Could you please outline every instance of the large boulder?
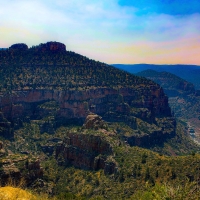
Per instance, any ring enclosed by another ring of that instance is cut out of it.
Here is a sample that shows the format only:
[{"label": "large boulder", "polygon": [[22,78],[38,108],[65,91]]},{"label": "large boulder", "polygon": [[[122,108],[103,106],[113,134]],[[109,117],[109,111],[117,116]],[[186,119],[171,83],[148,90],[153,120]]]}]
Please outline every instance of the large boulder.
[{"label": "large boulder", "polygon": [[85,123],[83,125],[84,128],[89,129],[95,129],[95,130],[99,129],[103,129],[107,128],[107,125],[105,121],[101,119],[103,118],[96,114],[89,114],[86,118]]}]

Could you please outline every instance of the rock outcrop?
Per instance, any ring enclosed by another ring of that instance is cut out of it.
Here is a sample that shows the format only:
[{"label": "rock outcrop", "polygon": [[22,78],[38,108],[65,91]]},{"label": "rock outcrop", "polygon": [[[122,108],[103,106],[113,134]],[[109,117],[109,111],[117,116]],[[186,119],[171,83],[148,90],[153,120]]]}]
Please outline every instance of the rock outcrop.
[{"label": "rock outcrop", "polygon": [[12,46],[8,48],[11,50],[28,50],[28,46],[26,44],[22,43],[19,43],[17,44],[10,45]]},{"label": "rock outcrop", "polygon": [[106,122],[101,119],[103,118],[98,115],[92,113],[90,114],[86,117],[85,123],[83,124],[83,128],[90,129],[95,129],[95,130],[99,129],[103,129],[107,128],[107,126]]},{"label": "rock outcrop", "polygon": [[90,170],[95,170],[104,169],[105,174],[111,174],[117,172],[118,168],[117,169],[117,164],[114,159],[110,159],[112,156],[113,152],[111,144],[105,140],[105,138],[99,135],[80,133],[67,133],[67,137],[63,140],[58,139],[50,141],[45,145],[41,146],[44,152],[49,155],[54,155],[59,165],[69,166],[72,165],[78,168]]},{"label": "rock outcrop", "polygon": [[[46,43],[42,43],[38,46],[36,47],[36,51],[37,51],[46,52],[44,51],[59,52],[66,51],[66,46],[64,44],[57,42],[48,42]],[[16,50],[21,51],[28,50],[28,46],[26,44],[22,43],[16,43],[18,44],[14,44],[9,47],[9,50]]]},{"label": "rock outcrop", "polygon": [[[43,169],[40,164],[40,160],[38,159],[34,160],[27,160],[25,163],[25,167],[23,172],[22,170],[22,176],[24,176],[26,181],[27,185],[32,184],[34,180],[43,178]],[[28,173],[25,171],[28,170]]]},{"label": "rock outcrop", "polygon": [[46,42],[48,43],[40,44],[37,48],[38,50],[44,52],[44,51],[48,51],[57,52],[66,51],[66,46],[64,44],[57,42]]},{"label": "rock outcrop", "polygon": [[0,172],[0,175],[1,185],[5,185],[9,183],[10,181],[14,184],[19,184],[22,180],[24,183],[24,184],[28,186],[28,185],[33,183],[36,179],[44,177],[43,176],[43,170],[41,166],[40,165],[40,161],[36,159],[32,160],[28,160],[27,156],[16,158],[14,159],[8,156],[3,159],[0,164],[2,165]]}]

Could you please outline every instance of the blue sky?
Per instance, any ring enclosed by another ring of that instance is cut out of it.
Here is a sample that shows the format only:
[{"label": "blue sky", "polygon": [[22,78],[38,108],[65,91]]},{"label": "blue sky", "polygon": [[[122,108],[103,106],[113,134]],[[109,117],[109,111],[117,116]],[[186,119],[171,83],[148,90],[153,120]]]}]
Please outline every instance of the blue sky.
[{"label": "blue sky", "polygon": [[134,7],[138,9],[138,14],[145,14],[156,13],[174,15],[186,15],[190,14],[199,13],[200,11],[200,1],[198,0],[136,0],[119,0],[119,5],[124,6]]},{"label": "blue sky", "polygon": [[169,64],[200,64],[200,1],[194,0],[187,1],[185,0],[145,0],[132,1],[130,0],[103,0],[99,1],[95,0],[75,0],[67,1],[59,0],[55,1],[51,0],[8,0],[6,1],[0,0],[0,38],[0,47],[9,47],[11,44],[24,42],[29,46],[35,45],[49,41],[56,41],[64,43],[68,50],[74,51],[89,57],[93,59],[108,63],[146,63]]}]

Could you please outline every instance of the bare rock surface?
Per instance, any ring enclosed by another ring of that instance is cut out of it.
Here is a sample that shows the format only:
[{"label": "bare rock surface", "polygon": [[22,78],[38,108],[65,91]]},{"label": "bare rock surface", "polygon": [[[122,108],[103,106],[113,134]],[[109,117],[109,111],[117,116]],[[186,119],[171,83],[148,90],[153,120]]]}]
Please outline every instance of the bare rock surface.
[{"label": "bare rock surface", "polygon": [[89,129],[105,129],[107,126],[105,121],[101,119],[103,118],[96,114],[89,114],[86,118],[85,123],[83,125],[84,128]]}]

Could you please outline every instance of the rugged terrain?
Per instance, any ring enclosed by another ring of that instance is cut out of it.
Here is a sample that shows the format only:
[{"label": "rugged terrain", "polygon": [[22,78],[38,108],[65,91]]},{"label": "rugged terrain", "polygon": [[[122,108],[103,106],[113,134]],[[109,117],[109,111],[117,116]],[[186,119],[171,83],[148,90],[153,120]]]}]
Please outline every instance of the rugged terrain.
[{"label": "rugged terrain", "polygon": [[200,119],[200,98],[199,91],[195,89],[194,85],[192,83],[188,82],[185,80],[180,78],[175,75],[168,72],[157,72],[153,70],[147,70],[137,73],[138,76],[146,77],[147,78],[154,81],[162,86],[166,94],[168,95],[169,99],[169,103],[175,116],[187,122],[189,130],[195,130],[195,135],[192,134],[192,136],[197,136],[194,138],[198,141],[200,141],[199,121]]},{"label": "rugged terrain", "polygon": [[[15,182],[22,181],[27,186],[40,192],[46,192],[51,195],[60,198],[67,195],[75,199],[81,196],[86,198],[115,199],[134,198],[138,189],[145,189],[144,182],[149,182],[150,187],[167,181],[174,185],[182,182],[187,185],[186,176],[190,184],[200,179],[196,174],[199,156],[193,152],[200,149],[189,139],[184,125],[174,119],[167,98],[161,86],[150,80],[130,74],[103,63],[94,61],[73,52],[67,51],[64,44],[56,42],[50,42],[29,48],[23,43],[12,45],[9,49],[0,50],[0,169],[1,185],[5,184],[11,180]],[[189,156],[171,158],[163,155],[184,155],[194,153]],[[194,167],[191,172],[191,162]],[[192,91],[192,86],[188,86]]]},{"label": "rugged terrain", "polygon": [[112,122],[124,122],[130,125],[133,129],[137,129],[138,123],[137,119],[144,121],[143,126],[152,127],[150,131],[149,137],[153,136],[154,131],[160,131],[159,135],[174,135],[175,123],[172,117],[167,97],[160,86],[149,80],[126,73],[105,64],[94,61],[77,54],[65,50],[65,45],[57,42],[49,42],[29,49],[25,44],[16,44],[11,46],[8,50],[0,51],[1,79],[1,95],[0,99],[2,128],[2,135],[5,136],[4,129],[10,127],[10,132],[6,131],[8,138],[13,137],[12,128],[19,127],[24,122],[28,122],[31,120],[40,120],[42,133],[48,130],[52,133],[55,128],[63,124],[75,124],[82,125],[85,119],[90,112],[100,115],[104,120]]}]

